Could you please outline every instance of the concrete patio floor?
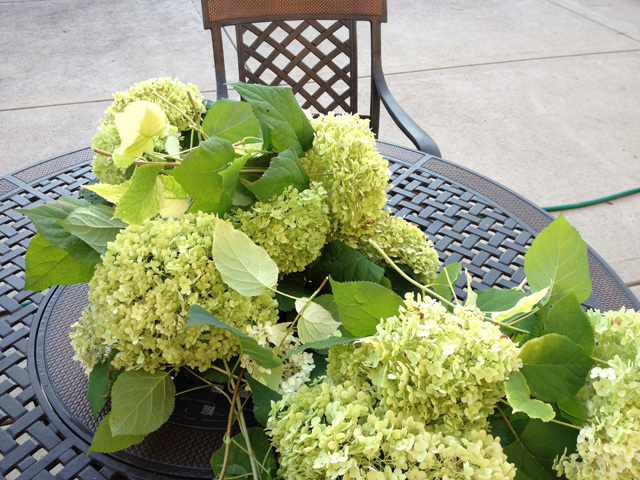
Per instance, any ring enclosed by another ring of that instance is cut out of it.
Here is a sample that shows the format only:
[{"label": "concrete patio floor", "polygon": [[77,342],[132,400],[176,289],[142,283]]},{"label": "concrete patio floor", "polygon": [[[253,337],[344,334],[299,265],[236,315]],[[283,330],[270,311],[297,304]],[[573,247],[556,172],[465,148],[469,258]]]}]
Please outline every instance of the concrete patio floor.
[{"label": "concrete patio floor", "polygon": [[[412,117],[437,140],[444,158],[478,171],[543,206],[584,201],[640,186],[640,5],[637,0],[510,0],[428,2],[423,0],[388,0],[388,22],[383,28],[383,64],[392,93]],[[151,77],[170,76],[198,85],[208,98],[216,97],[210,34],[202,28],[200,0],[131,0],[112,2],[77,0],[0,0],[0,176],[54,155],[89,145],[112,94]],[[640,194],[595,206],[562,212],[580,231],[583,237],[640,297]],[[380,139],[410,145],[388,117],[383,117]]]}]

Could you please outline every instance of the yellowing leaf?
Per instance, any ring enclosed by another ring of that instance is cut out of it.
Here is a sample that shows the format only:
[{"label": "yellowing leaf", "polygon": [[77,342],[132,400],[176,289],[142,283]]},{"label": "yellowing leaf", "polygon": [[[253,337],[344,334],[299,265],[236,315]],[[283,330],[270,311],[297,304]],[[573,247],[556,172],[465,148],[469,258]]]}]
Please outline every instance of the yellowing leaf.
[{"label": "yellowing leaf", "polygon": [[517,314],[530,312],[536,304],[544,299],[549,291],[549,286],[539,291],[522,298],[511,308],[505,311],[492,313],[492,319],[496,321],[503,321]]},{"label": "yellowing leaf", "polygon": [[124,157],[136,157],[141,155],[146,150],[150,140],[166,132],[168,127],[166,115],[162,109],[157,105],[151,102],[145,101],[138,101],[126,106],[123,112],[115,115],[115,122],[118,133],[121,139],[121,145],[113,152]]},{"label": "yellowing leaf", "polygon": [[115,185],[104,183],[89,185],[82,187],[97,194],[111,203],[116,204],[127,190],[130,184],[130,180],[128,180],[120,184]]},{"label": "yellowing leaf", "polygon": [[189,207],[189,200],[184,198],[179,198],[175,199],[165,198],[159,211],[160,216],[164,218],[175,218],[179,216],[187,211]]},{"label": "yellowing leaf", "polygon": [[331,313],[319,304],[303,299],[295,301],[296,310],[302,315],[298,321],[298,335],[303,344],[320,341],[331,337],[341,324],[335,321]]}]

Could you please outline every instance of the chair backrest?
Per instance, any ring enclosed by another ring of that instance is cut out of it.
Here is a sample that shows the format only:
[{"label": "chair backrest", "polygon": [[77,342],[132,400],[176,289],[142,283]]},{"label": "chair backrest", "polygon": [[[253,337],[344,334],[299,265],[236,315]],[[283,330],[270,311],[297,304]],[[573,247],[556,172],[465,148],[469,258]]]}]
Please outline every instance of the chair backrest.
[{"label": "chair backrest", "polygon": [[371,99],[368,115],[358,111],[357,21],[369,22],[371,26],[371,69],[380,67],[380,23],[386,21],[386,0],[202,0],[204,27],[211,30],[218,98],[228,97],[222,35],[222,26],[235,25],[239,80],[243,82],[271,85],[289,85],[303,107],[318,113],[333,111],[356,113],[371,120],[371,128],[377,135],[379,125],[380,97],[374,82],[371,82]]}]

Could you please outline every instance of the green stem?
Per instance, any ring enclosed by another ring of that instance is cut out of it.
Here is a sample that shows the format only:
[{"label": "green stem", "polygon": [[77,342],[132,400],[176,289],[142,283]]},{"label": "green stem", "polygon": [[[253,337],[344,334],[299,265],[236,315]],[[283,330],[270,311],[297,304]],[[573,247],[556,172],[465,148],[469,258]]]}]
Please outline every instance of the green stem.
[{"label": "green stem", "polygon": [[220,474],[218,480],[223,480],[228,466],[231,441],[231,434],[235,409],[235,404],[240,388],[241,380],[245,370],[243,367],[239,373],[235,386],[232,398],[230,402],[230,410],[228,419],[227,428],[224,439],[225,448],[223,461]]},{"label": "green stem", "polygon": [[499,405],[496,404],[496,408],[499,412],[505,421],[508,427],[514,436],[514,437],[518,442],[520,441],[519,437],[512,426],[507,417],[499,406]]},{"label": "green stem", "polygon": [[258,467],[256,463],[255,453],[253,451],[249,434],[245,421],[242,408],[241,399],[237,397],[236,401],[238,409],[237,412],[237,417],[240,429],[245,439],[247,450],[248,455],[251,465],[254,480],[260,480],[258,472]]},{"label": "green stem", "polygon": [[177,111],[191,124],[192,128],[202,135],[205,139],[209,138],[195,121],[188,115],[182,110],[170,101],[161,95],[156,92],[152,92],[154,96],[159,98],[168,104]]},{"label": "green stem", "polygon": [[454,304],[427,287],[419,283],[413,279],[400,269],[395,263],[373,239],[369,239],[369,243],[373,245],[376,250],[382,255],[386,262],[394,268],[402,277],[415,286],[421,289],[424,294],[428,294],[432,296],[441,302],[452,307],[455,307],[455,304]]}]

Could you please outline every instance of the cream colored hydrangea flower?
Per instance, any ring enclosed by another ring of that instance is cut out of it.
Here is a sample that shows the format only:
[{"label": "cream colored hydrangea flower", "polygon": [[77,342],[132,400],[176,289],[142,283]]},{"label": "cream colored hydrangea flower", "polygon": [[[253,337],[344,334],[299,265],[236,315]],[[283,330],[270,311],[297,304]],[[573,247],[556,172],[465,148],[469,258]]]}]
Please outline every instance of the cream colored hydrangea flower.
[{"label": "cream colored hydrangea flower", "polygon": [[418,280],[424,284],[430,284],[435,280],[439,267],[438,254],[433,244],[419,228],[402,218],[394,216],[387,210],[382,210],[377,217],[361,228],[359,236],[336,235],[338,239],[366,254],[375,263],[384,267],[388,265],[384,259],[368,240],[373,239],[382,248],[384,252],[398,264],[409,266],[417,276]]},{"label": "cream colored hydrangea flower", "polygon": [[[287,322],[274,324],[268,321],[267,323],[247,326],[245,333],[255,339],[261,347],[277,352],[282,357],[299,346],[302,342],[288,330],[292,323]],[[282,367],[282,378],[275,390],[284,395],[294,393],[310,380],[310,375],[315,366],[312,353],[307,352],[300,352],[289,356],[284,361]],[[268,377],[272,374],[272,370],[260,366],[251,356],[243,355],[241,359],[243,365],[254,379],[266,385],[270,384]]]},{"label": "cream colored hydrangea flower", "polygon": [[391,410],[380,404],[374,392],[364,384],[357,387],[348,380],[337,384],[323,382],[304,387],[295,395],[288,395],[275,404],[267,426],[280,455],[280,474],[285,480],[302,479],[428,479],[432,478],[463,479],[514,479],[516,469],[508,462],[499,442],[484,430],[471,425],[460,431],[451,431],[440,425],[429,425],[405,413]]},{"label": "cream colored hydrangea flower", "polygon": [[361,230],[371,219],[376,218],[387,201],[385,192],[388,187],[388,164],[377,151],[374,135],[369,128],[368,121],[362,120],[356,115],[335,115],[332,113],[309,119],[316,133],[313,146],[301,160],[305,169],[312,178],[322,182],[329,195],[330,214],[333,218],[332,224],[335,234],[359,236]]},{"label": "cream colored hydrangea flower", "polygon": [[608,478],[631,480],[640,478],[640,312],[623,308],[618,311],[610,311],[603,314],[597,311],[589,311],[588,314],[595,331],[596,345],[594,357],[608,362],[607,368],[600,364],[592,369],[590,383],[578,393],[586,411],[588,422],[581,430],[577,442],[577,452],[570,455],[564,455],[555,461],[554,469],[571,480],[592,480]]},{"label": "cream colored hydrangea flower", "polygon": [[384,406],[397,412],[409,412],[428,422],[441,421],[453,428],[461,428],[467,423],[481,421],[492,412],[497,401],[504,396],[504,382],[511,372],[519,368],[519,350],[511,340],[502,334],[497,326],[483,320],[479,311],[468,311],[459,306],[450,314],[443,305],[432,299],[416,300],[408,293],[405,307],[401,307],[398,315],[381,321],[378,325],[376,335],[361,339],[353,345],[332,348],[329,357],[328,377],[336,383],[344,377],[358,384],[369,382]]},{"label": "cream colored hydrangea flower", "polygon": [[278,266],[280,273],[285,274],[302,270],[319,256],[325,244],[330,227],[326,199],[326,192],[320,183],[313,183],[310,188],[300,192],[293,186],[287,187],[282,194],[266,202],[256,202],[249,210],[236,212],[229,219],[236,227],[244,232],[257,244],[263,247]]},{"label": "cream colored hydrangea flower", "polygon": [[206,326],[195,326],[183,330],[191,305],[199,305],[226,323],[241,330],[251,325],[278,321],[277,304],[271,291],[255,297],[246,297],[229,288],[222,280],[214,264],[212,250],[215,215],[189,214],[177,219],[147,220],[140,226],[132,225],[120,232],[115,241],[110,244],[90,283],[89,304],[78,323],[73,325],[72,342],[76,357],[89,371],[109,348],[119,351],[112,362],[115,368],[142,369],[152,372],[167,366],[187,366],[203,370],[210,368],[215,360],[239,354],[239,346],[229,331]]}]

